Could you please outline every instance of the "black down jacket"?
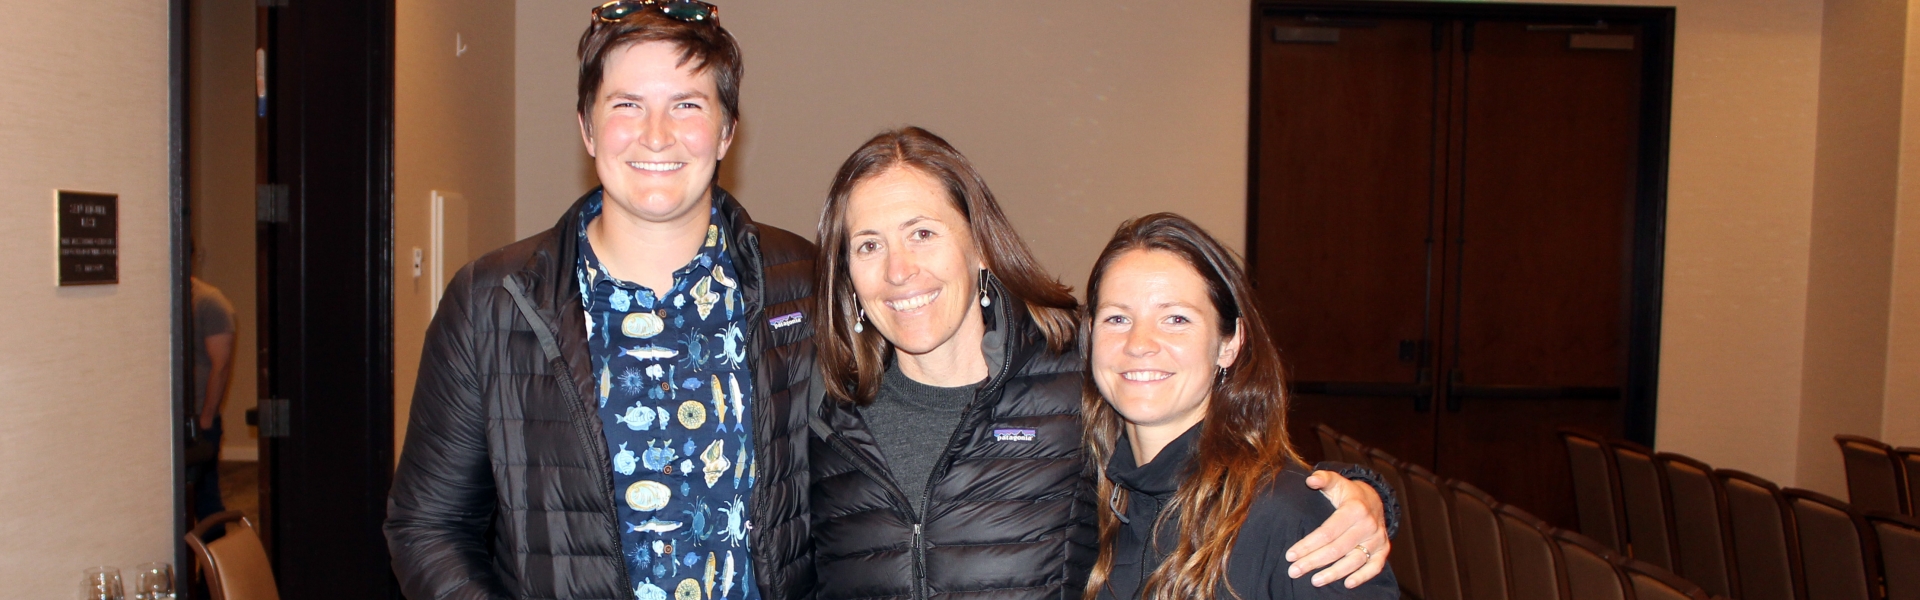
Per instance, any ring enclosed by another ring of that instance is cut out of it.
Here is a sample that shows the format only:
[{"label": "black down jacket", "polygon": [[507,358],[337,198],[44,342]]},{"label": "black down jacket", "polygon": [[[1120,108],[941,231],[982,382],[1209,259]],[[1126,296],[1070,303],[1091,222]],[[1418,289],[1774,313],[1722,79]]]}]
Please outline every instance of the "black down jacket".
[{"label": "black down jacket", "polygon": [[[553,229],[488,254],[464,268],[454,277],[428,329],[404,447],[393,482],[385,527],[395,570],[406,596],[414,599],[471,598],[631,599],[635,593],[622,562],[609,453],[595,408],[581,298],[575,275],[580,207],[597,190],[573,205]],[[755,380],[752,409],[759,478],[749,501],[752,572],[765,599],[804,597],[813,581],[807,514],[807,415],[815,370],[810,325],[800,314],[810,294],[815,247],[792,233],[755,223],[731,196],[716,188],[713,202],[732,224],[730,248],[747,305],[747,345]]]},{"label": "black down jacket", "polygon": [[[987,351],[988,359],[1002,362],[963,413],[928,482],[895,482],[857,408],[827,400],[814,424],[812,507],[819,599],[969,597],[1078,599],[1097,552],[1097,530],[1092,475],[1083,455],[1081,411],[1082,361],[1077,352],[1051,353],[1021,302],[1000,300],[984,311],[989,329],[1001,328],[1002,352]],[[918,522],[907,494],[926,494],[925,522]],[[953,422],[928,426],[945,433]],[[988,289],[999,291],[991,277]]]}]

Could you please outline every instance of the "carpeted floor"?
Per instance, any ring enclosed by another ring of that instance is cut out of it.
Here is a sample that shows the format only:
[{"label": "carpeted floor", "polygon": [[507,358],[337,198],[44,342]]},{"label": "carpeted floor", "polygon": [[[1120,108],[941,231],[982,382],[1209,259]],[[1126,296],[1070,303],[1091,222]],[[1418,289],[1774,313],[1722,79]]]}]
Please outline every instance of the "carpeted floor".
[{"label": "carpeted floor", "polygon": [[228,510],[242,511],[253,522],[258,524],[260,515],[259,496],[259,463],[255,462],[222,461],[219,465],[220,486],[223,503]]}]

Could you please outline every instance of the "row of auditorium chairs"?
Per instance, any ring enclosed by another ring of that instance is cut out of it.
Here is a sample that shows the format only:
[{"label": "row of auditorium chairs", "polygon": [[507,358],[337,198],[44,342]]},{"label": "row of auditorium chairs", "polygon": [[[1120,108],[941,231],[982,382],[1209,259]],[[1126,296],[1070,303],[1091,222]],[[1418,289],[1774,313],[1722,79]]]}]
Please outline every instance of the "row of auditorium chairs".
[{"label": "row of auditorium chairs", "polygon": [[1710,595],[1747,600],[1920,600],[1920,524],[1905,515],[1883,511],[1862,512],[1850,504],[1809,490],[1785,489],[1752,474],[1713,467],[1680,454],[1655,452],[1638,444],[1573,430],[1561,430],[1572,472],[1580,530],[1605,548],[1672,571],[1704,588]]},{"label": "row of auditorium chairs", "polygon": [[1920,448],[1912,447],[1894,448],[1881,441],[1861,436],[1841,434],[1834,437],[1842,453],[1850,503],[1861,511],[1879,511],[1899,513],[1909,516],[1920,516],[1920,475]]},{"label": "row of auditorium chairs", "polygon": [[1403,516],[1388,559],[1406,597],[1421,600],[1710,600],[1707,591],[1667,570],[1615,551],[1579,533],[1557,529],[1515,506],[1500,503],[1472,485],[1433,474],[1423,467],[1403,462],[1378,448],[1371,448],[1322,424],[1315,428],[1327,459],[1368,466],[1381,474],[1401,495]]}]

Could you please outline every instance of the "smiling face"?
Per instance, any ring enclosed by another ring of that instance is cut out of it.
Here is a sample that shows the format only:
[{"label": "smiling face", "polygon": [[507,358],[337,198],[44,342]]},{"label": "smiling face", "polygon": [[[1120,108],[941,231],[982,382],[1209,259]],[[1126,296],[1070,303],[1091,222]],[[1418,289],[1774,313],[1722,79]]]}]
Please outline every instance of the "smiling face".
[{"label": "smiling face", "polygon": [[868,320],[897,351],[910,355],[969,352],[980,353],[979,341],[985,330],[978,312],[976,277],[982,265],[966,219],[955,207],[946,190],[936,180],[910,167],[895,167],[856,185],[849,195],[845,217],[849,237],[846,261],[856,296]]},{"label": "smiling face", "polygon": [[1093,306],[1090,363],[1096,388],[1127,422],[1130,434],[1136,427],[1157,430],[1164,439],[1176,436],[1204,418],[1215,377],[1220,370],[1232,364],[1240,346],[1240,335],[1221,336],[1221,316],[1209,298],[1206,280],[1184,260],[1167,251],[1131,249],[1113,260],[1099,283],[1097,306]]},{"label": "smiling face", "polygon": [[680,65],[680,48],[668,42],[637,43],[609,53],[599,91],[588,114],[580,120],[582,136],[605,191],[607,213],[650,223],[669,223],[706,217],[695,210],[709,206],[711,181],[731,142],[731,117],[721,108],[717,87],[711,72],[694,73],[694,63]]}]

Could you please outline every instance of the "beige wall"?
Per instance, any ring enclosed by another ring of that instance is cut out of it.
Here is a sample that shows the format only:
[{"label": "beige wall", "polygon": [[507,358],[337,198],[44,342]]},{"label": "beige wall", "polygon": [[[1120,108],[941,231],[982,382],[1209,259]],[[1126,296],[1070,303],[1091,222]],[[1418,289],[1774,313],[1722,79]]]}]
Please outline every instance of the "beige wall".
[{"label": "beige wall", "polygon": [[[514,91],[515,29],[512,0],[401,0],[396,9],[395,122],[395,284],[394,307],[396,450],[403,441],[424,334],[432,307],[431,297],[444,283],[431,281],[430,198],[433,191],[457,193],[466,203],[465,239],[451,241],[449,245],[474,249],[469,257],[450,256],[445,270],[446,278],[484,251],[510,242],[514,227],[515,130]],[[417,246],[428,253],[421,277],[412,274],[411,251]],[[462,228],[455,224],[447,230],[458,233]]]},{"label": "beige wall", "polygon": [[[830,179],[842,160],[864,140],[886,128],[916,123],[946,137],[975,162],[1044,264],[1078,289],[1094,257],[1122,217],[1177,207],[1237,246],[1243,238],[1247,63],[1245,2],[1196,2],[1170,11],[1164,4],[1081,0],[1057,2],[924,2],[735,0],[723,4],[722,20],[743,44],[747,73],[742,90],[743,126],[722,178],[757,218],[812,238]],[[588,19],[585,8],[535,0],[520,1],[520,191],[518,233],[524,237],[551,225],[567,204],[592,184],[574,117],[575,44]]]},{"label": "beige wall", "polygon": [[[1883,422],[1884,439],[1899,445],[1920,446],[1920,367],[1920,315],[1920,35],[1907,35],[1905,44],[1901,131],[1893,261]],[[1920,10],[1912,10],[1910,5],[1905,21],[1909,32],[1920,32]]]},{"label": "beige wall", "polygon": [[190,56],[190,138],[189,178],[193,234],[202,255],[198,276],[222,291],[236,310],[237,335],[231,381],[222,413],[224,418],[223,460],[257,458],[257,428],[245,426],[245,412],[257,405],[255,265],[255,19],[256,3],[251,0],[194,0],[191,5]]},{"label": "beige wall", "polygon": [[1805,366],[1798,450],[1797,485],[1845,497],[1845,479],[1833,435],[1843,433],[1880,437],[1886,379],[1888,323],[1899,154],[1903,66],[1905,54],[1906,6],[1885,0],[1827,0],[1824,12],[1818,135],[1807,302]]},{"label": "beige wall", "polygon": [[[171,432],[169,186],[168,14],[166,2],[117,0],[83,3],[6,0],[0,28],[0,122],[0,238],[0,276],[9,282],[0,292],[0,415],[0,535],[11,542],[0,548],[0,579],[9,598],[71,598],[86,566],[105,564],[127,567],[144,561],[172,561]],[[119,194],[119,285],[56,288],[53,191],[60,188]]]},{"label": "beige wall", "polygon": [[[1795,0],[1625,0],[1611,3],[1678,6],[1657,446],[1780,481],[1836,491],[1826,473],[1839,465],[1830,436],[1855,427],[1897,443],[1920,444],[1920,293],[1920,190],[1913,151],[1900,164],[1900,262],[1889,264],[1892,169],[1886,154],[1895,140],[1915,148],[1920,142],[1887,134],[1891,105],[1920,111],[1912,93],[1889,98],[1889,87],[1846,83],[1888,75],[1888,39],[1905,39],[1899,2]],[[834,168],[859,142],[882,128],[915,122],[947,136],[977,162],[1044,263],[1077,288],[1111,226],[1125,216],[1169,208],[1187,213],[1238,246],[1243,237],[1248,12],[1242,0],[1213,0],[1164,11],[1164,4],[1094,1],[931,3],[738,0],[725,4],[723,21],[739,36],[747,56],[742,137],[722,177],[761,219],[809,235]],[[559,210],[593,181],[572,120],[574,44],[587,18],[579,7],[525,0],[519,3],[517,234],[525,236],[551,225]],[[1884,377],[1889,389],[1883,411],[1872,379]]]}]

